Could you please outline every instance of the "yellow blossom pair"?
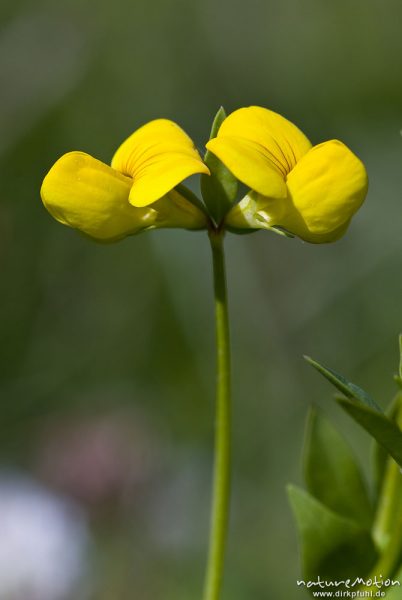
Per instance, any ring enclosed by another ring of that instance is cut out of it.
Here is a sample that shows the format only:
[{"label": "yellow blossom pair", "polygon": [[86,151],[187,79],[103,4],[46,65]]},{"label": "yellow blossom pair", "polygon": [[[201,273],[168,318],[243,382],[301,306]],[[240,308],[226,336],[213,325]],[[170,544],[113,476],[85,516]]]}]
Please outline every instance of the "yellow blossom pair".
[{"label": "yellow blossom pair", "polygon": [[207,143],[207,149],[224,164],[234,176],[251,190],[244,198],[230,208],[221,223],[213,223],[206,209],[179,185],[186,178],[197,173],[219,178],[219,173],[214,172],[204,163],[190,138],[174,122],[164,119],[154,120],[134,132],[118,149],[109,166],[82,152],[71,152],[61,157],[45,177],[41,191],[42,199],[47,209],[58,221],[75,228],[100,241],[114,241],[143,230],[158,227],[175,227],[198,229],[224,226],[232,230],[282,228],[308,242],[327,242],[336,240],[345,232],[351,218],[363,202],[367,191],[367,174],[361,161],[341,142],[333,140],[314,146],[298,128],[280,115],[261,107],[250,107],[235,111],[224,120],[216,136]]}]

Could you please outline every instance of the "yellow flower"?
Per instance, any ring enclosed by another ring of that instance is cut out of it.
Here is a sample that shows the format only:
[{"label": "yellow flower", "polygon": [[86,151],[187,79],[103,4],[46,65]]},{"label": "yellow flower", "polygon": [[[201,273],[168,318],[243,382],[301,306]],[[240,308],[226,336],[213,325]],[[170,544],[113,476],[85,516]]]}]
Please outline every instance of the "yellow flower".
[{"label": "yellow flower", "polygon": [[307,138],[295,125],[275,112],[259,107],[250,107],[237,110],[224,120],[216,137],[208,142],[207,148],[220,159],[229,170],[252,191],[230,211],[226,218],[228,228],[265,228],[280,227],[308,242],[317,243],[336,241],[345,232],[352,216],[360,207],[366,196],[368,184],[367,173],[361,161],[340,141],[332,140],[313,146]]},{"label": "yellow flower", "polygon": [[49,212],[61,223],[80,230],[87,235],[99,241],[114,241],[143,230],[158,227],[179,227],[191,229],[203,229],[207,223],[206,215],[174,188],[190,175],[197,173],[209,174],[208,168],[202,161],[192,141],[180,127],[173,122],[165,119],[158,119],[148,123],[133,133],[117,150],[110,166],[83,152],[71,152],[64,155],[53,165],[43,182],[41,190],[42,201]]}]

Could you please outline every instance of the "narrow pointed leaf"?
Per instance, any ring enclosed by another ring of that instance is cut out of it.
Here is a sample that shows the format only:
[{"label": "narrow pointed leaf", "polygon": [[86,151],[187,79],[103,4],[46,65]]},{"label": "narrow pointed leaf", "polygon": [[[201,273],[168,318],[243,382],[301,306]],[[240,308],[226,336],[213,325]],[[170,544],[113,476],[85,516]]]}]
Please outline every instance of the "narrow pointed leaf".
[{"label": "narrow pointed leaf", "polygon": [[395,460],[402,467],[402,432],[395,423],[385,415],[376,411],[369,407],[361,403],[345,398],[340,397],[336,399],[339,405],[377,441]]},{"label": "narrow pointed leaf", "polygon": [[[204,161],[208,167],[211,175],[201,175],[201,190],[204,201],[208,209],[209,213],[217,224],[221,222],[226,213],[231,207],[237,195],[238,184],[237,180],[222,162],[213,154],[208,150],[204,157]],[[220,127],[226,116],[225,110],[221,107],[215,117],[211,130],[210,139],[216,137]]]},{"label": "narrow pointed leaf", "polygon": [[369,532],[352,520],[343,517],[333,512],[305,491],[294,486],[288,486],[288,494],[293,513],[297,524],[301,548],[303,576],[305,580],[315,580],[319,577],[323,580],[332,581],[365,576],[371,569],[376,559],[376,552]]},{"label": "narrow pointed leaf", "polygon": [[304,453],[304,473],[306,483],[309,493],[326,506],[343,517],[350,518],[368,529],[372,521],[372,509],[368,493],[362,474],[355,458],[349,446],[331,423],[313,408],[310,412],[308,420]]},{"label": "narrow pointed leaf", "polygon": [[223,122],[226,118],[227,117],[225,109],[224,109],[222,105],[217,112],[214,118],[212,125],[209,139],[213,139],[213,138],[217,137],[220,128]]},{"label": "narrow pointed leaf", "polygon": [[319,372],[348,398],[357,400],[380,413],[382,413],[382,410],[371,397],[368,393],[358,386],[350,382],[343,376],[331,369],[322,365],[310,357],[304,356],[305,360]]}]

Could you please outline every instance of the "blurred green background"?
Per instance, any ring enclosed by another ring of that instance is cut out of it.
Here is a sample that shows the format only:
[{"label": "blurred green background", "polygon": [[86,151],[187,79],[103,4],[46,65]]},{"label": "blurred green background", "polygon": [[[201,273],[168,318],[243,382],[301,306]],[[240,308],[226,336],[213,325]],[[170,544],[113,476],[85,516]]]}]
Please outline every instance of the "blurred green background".
[{"label": "blurred green background", "polygon": [[301,482],[300,458],[305,417],[310,403],[320,404],[346,434],[369,472],[369,440],[333,406],[330,387],[301,360],[307,352],[366,388],[384,407],[394,392],[392,377],[397,365],[397,334],[401,331],[402,266],[402,37],[402,3],[398,0],[305,0],[195,1],[183,0],[48,1],[3,0],[0,9],[0,142],[1,386],[0,447],[2,468],[26,474],[50,489],[75,499],[84,509],[92,537],[88,597],[100,600],[191,600],[200,597],[207,541],[213,432],[214,334],[210,257],[206,234],[181,231],[155,231],[108,246],[95,245],[52,220],[42,207],[39,191],[43,176],[61,153],[78,148],[108,162],[120,142],[144,122],[161,116],[177,121],[203,150],[215,112],[222,104],[228,112],[251,103],[272,108],[295,122],[315,144],[334,137],[343,140],[363,159],[369,172],[370,189],[367,201],[341,242],[316,247],[266,233],[226,237],[232,328],[234,400],[234,467],[232,516],[224,599],[306,598],[295,582],[300,573],[296,535],[285,492],[287,481]]}]

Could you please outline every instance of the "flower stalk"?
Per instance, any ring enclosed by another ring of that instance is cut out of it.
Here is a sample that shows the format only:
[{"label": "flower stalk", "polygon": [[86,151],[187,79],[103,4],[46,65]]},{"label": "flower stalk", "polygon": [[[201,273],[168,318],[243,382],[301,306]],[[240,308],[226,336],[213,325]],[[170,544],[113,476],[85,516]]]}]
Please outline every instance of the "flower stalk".
[{"label": "flower stalk", "polygon": [[217,365],[215,439],[215,451],[213,485],[213,493],[208,557],[203,600],[219,600],[222,585],[229,515],[230,493],[231,422],[231,389],[230,344],[227,291],[223,239],[225,234],[221,231],[213,229],[209,233],[213,262],[216,329]]}]

